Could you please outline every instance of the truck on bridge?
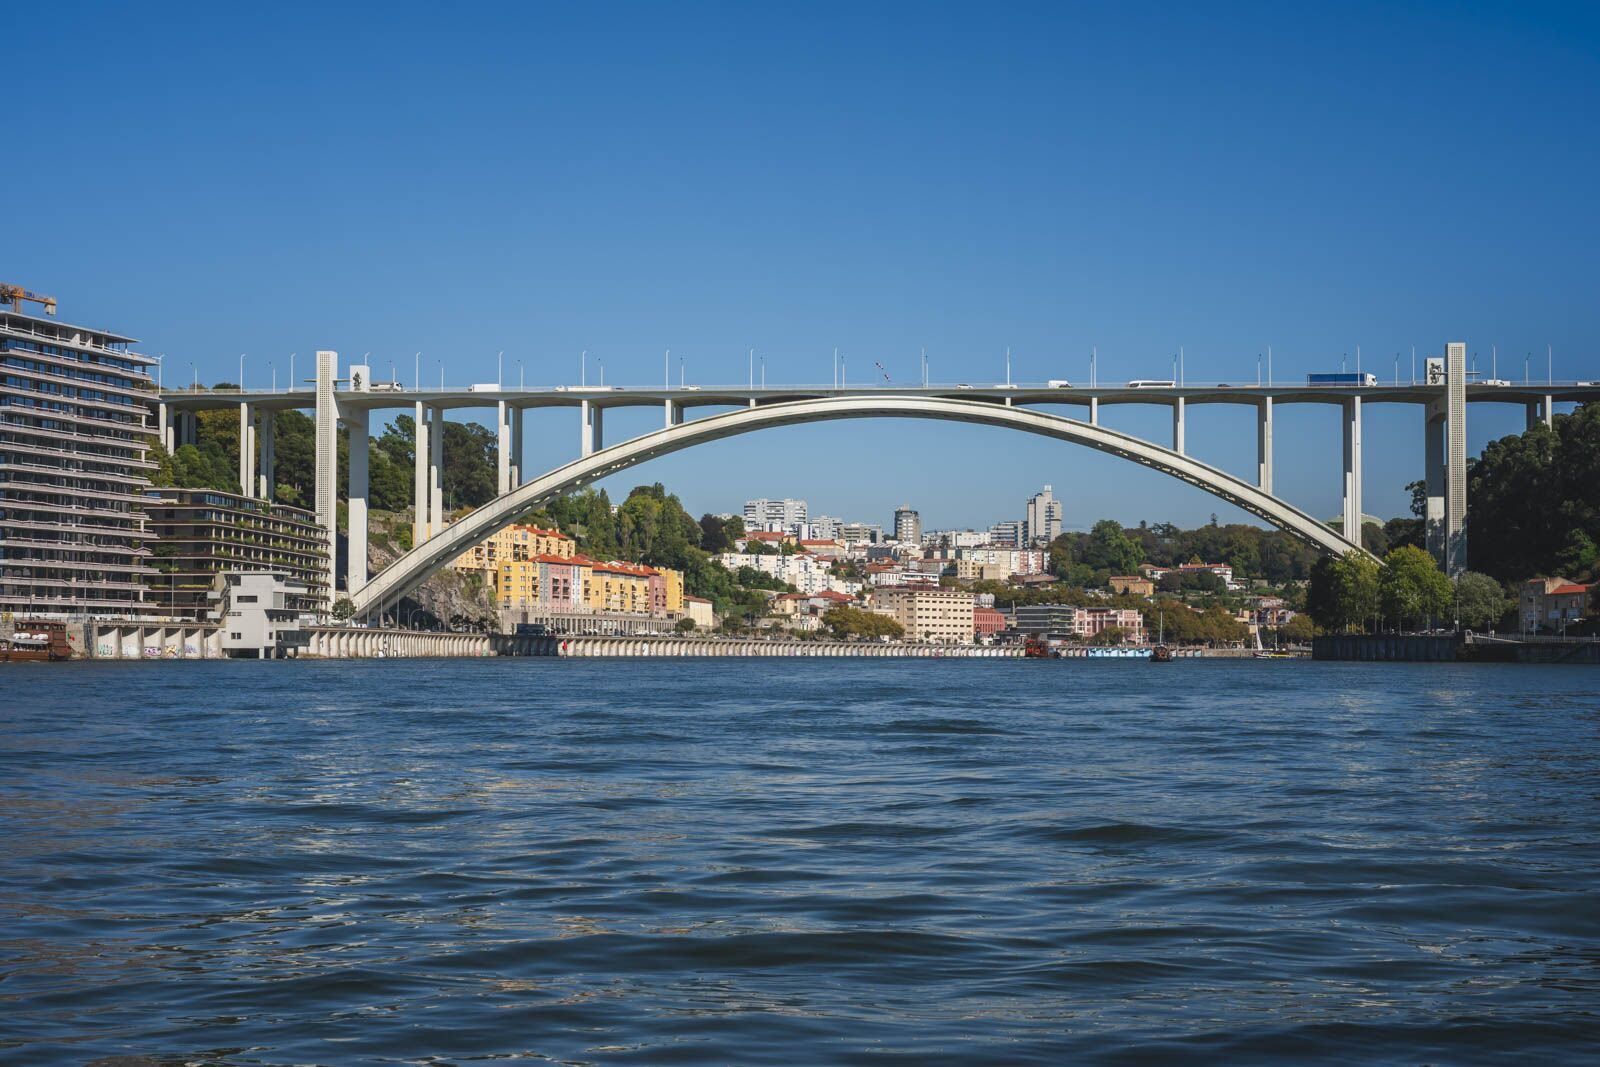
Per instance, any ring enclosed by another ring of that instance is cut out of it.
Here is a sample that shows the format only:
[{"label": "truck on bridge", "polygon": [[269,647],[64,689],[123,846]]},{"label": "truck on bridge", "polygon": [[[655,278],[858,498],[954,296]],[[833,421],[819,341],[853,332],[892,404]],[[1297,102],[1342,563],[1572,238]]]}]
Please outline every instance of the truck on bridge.
[{"label": "truck on bridge", "polygon": [[1311,386],[1353,386],[1373,387],[1377,385],[1377,378],[1375,374],[1369,373],[1341,373],[1333,373],[1311,374],[1307,375],[1307,384]]}]

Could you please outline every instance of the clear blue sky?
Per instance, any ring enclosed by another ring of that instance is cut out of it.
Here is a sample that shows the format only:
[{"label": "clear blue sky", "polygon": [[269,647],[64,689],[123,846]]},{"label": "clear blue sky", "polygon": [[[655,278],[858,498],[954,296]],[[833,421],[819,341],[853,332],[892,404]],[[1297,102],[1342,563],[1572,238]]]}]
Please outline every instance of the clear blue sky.
[{"label": "clear blue sky", "polygon": [[[493,380],[497,350],[533,384],[573,381],[583,348],[615,384],[660,381],[663,348],[685,357],[690,382],[742,380],[750,346],[765,356],[769,382],[828,381],[835,344],[858,377],[880,360],[896,380],[913,380],[925,345],[937,380],[996,381],[1009,344],[1016,378],[1086,377],[1089,346],[1099,345],[1101,380],[1166,376],[1180,344],[1190,379],[1254,380],[1257,354],[1271,343],[1279,378],[1332,368],[1361,345],[1366,369],[1392,374],[1394,355],[1465,339],[1484,371],[1497,344],[1501,377],[1521,377],[1523,354],[1553,345],[1557,378],[1599,377],[1600,26],[1594,5],[1343,5],[1312,13],[1290,5],[454,5],[59,5],[10,20],[4,278],[60,297],[63,316],[139,335],[176,378],[233,379],[243,351],[251,386],[326,347],[411,377],[414,351],[452,383]],[[814,511],[888,523],[892,506],[909,500],[934,527],[1018,517],[1025,495],[1052,482],[1073,527],[1103,516],[1194,523],[1235,514],[1202,493],[1098,454],[995,430],[874,421],[799,428],[720,443],[647,465],[619,481],[664,480],[695,510],[736,509],[748,495],[807,496]],[[1295,407],[1279,414],[1279,492],[1318,515],[1338,512],[1338,445],[1334,409]],[[1421,475],[1421,419],[1414,408],[1368,409],[1367,511],[1404,514],[1404,483]],[[1244,409],[1206,408],[1191,415],[1190,452],[1239,473],[1253,469],[1253,432]],[[530,465],[541,469],[575,454],[576,415],[530,417]],[[1471,447],[1521,427],[1519,409],[1474,406]],[[1116,408],[1108,424],[1166,439],[1166,413]],[[611,416],[611,436],[642,431],[659,415]]]}]

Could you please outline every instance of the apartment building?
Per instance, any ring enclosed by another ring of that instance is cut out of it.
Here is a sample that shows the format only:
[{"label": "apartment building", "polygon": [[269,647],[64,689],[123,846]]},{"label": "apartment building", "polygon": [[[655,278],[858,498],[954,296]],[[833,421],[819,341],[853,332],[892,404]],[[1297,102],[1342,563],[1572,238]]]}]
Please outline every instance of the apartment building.
[{"label": "apartment building", "polygon": [[1026,546],[1047,546],[1062,533],[1062,511],[1060,503],[1054,497],[1051,486],[1047,484],[1040,493],[1034,495],[1026,502],[1023,538]]},{"label": "apartment building", "polygon": [[896,540],[904,544],[920,544],[922,540],[922,526],[919,513],[906,504],[895,510],[893,523]]},{"label": "apartment building", "polygon": [[874,595],[875,609],[899,622],[907,639],[948,644],[971,644],[975,634],[974,599],[973,594],[951,589],[898,587],[878,589]]},{"label": "apartment building", "polygon": [[[0,305],[0,612],[137,616],[153,612],[147,593],[153,574],[147,544],[149,534],[140,508],[154,463],[146,456],[152,359],[133,351],[134,338],[54,320],[55,302],[6,287]],[[39,317],[20,311],[24,301],[42,304],[47,315]]]},{"label": "apartment building", "polygon": [[808,506],[805,500],[787,498],[753,500],[745,502],[743,515],[746,531],[756,531],[785,532],[801,538],[808,535]]},{"label": "apartment building", "polygon": [[535,526],[515,524],[503,528],[459,556],[451,564],[455,569],[494,572],[505,562],[524,562],[546,555],[570,558],[576,555],[575,540],[555,530],[546,530]]},{"label": "apartment building", "polygon": [[312,512],[251,497],[209,489],[162,487],[147,490],[143,498],[152,555],[146,600],[158,616],[204,621],[211,610],[215,578],[223,572],[265,572],[282,574],[291,586],[305,589],[291,594],[296,610],[323,614],[331,607],[326,535]]},{"label": "apartment building", "polygon": [[745,553],[732,552],[721,554],[718,559],[727,570],[736,572],[742,567],[750,567],[794,586],[798,591],[809,595],[827,591],[841,592],[852,596],[861,589],[861,583],[837,578],[832,571],[832,561],[808,553],[798,553],[790,555],[756,555]]},{"label": "apartment building", "polygon": [[1084,607],[1056,604],[1018,605],[1014,612],[1016,629],[1024,634],[1049,636],[1068,639],[1087,640],[1114,625],[1123,632],[1128,643],[1143,643],[1145,635],[1142,615],[1136,610],[1094,606]]}]

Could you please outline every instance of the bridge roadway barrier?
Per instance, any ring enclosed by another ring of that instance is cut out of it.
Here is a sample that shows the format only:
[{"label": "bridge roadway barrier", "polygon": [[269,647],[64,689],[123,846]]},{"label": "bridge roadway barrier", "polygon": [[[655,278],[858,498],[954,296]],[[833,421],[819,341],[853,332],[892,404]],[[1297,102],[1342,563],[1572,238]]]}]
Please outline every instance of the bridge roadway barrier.
[{"label": "bridge roadway barrier", "polygon": [[556,637],[501,635],[495,639],[500,655],[521,656],[596,658],[621,657],[810,657],[895,658],[1019,658],[1023,652],[1018,646],[963,646],[823,640],[809,641],[778,641],[641,635]]}]

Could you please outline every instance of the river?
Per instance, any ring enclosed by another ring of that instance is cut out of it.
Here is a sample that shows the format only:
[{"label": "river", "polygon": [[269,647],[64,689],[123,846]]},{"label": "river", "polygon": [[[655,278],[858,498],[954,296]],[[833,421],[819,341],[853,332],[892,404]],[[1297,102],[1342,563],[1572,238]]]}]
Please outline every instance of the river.
[{"label": "river", "polygon": [[133,1055],[155,1065],[521,1062],[679,1064],[1482,1062],[1594,1060],[1600,997],[1600,671],[1586,668],[1226,661],[530,660],[97,663],[0,667],[0,1063],[54,1065]]}]

